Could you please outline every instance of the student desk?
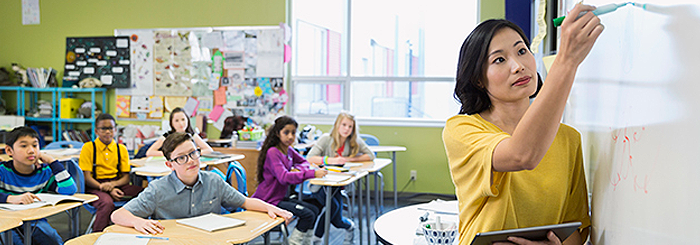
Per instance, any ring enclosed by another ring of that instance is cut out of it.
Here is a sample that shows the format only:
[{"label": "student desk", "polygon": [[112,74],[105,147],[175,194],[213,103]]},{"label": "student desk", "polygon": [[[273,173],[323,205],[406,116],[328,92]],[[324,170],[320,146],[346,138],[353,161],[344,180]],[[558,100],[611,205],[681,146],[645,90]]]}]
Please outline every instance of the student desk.
[{"label": "student desk", "polygon": [[86,200],[83,202],[66,202],[60,203],[54,206],[46,206],[38,208],[16,211],[0,210],[0,217],[4,217],[1,219],[14,218],[20,218],[23,222],[24,244],[30,245],[32,236],[31,237],[32,230],[30,221],[41,219],[65,211],[69,210],[69,214],[71,218],[71,236],[77,236],[79,227],[79,222],[78,217],[79,207],[83,204],[92,202],[98,199],[97,195],[87,194],[75,194],[74,196]]},{"label": "student desk", "polygon": [[[77,159],[79,158],[79,154],[62,155],[58,154],[51,154],[56,152],[52,150],[50,150],[47,152],[44,153],[50,156],[59,161],[65,161],[70,160],[74,158]],[[8,161],[12,159],[13,158],[6,154],[0,154],[0,161]],[[46,150],[42,150],[43,153]]]},{"label": "student desk", "polygon": [[[431,203],[423,203],[399,208],[388,212],[376,219],[374,225],[374,230],[378,240],[383,244],[428,244],[424,236],[416,234],[416,230],[420,226],[420,222],[419,218],[427,212],[425,209],[431,209]],[[443,222],[448,221],[452,221],[459,224],[459,219],[457,214],[449,214],[437,212]],[[455,211],[457,210],[458,201],[448,201],[443,204],[449,206],[453,206]],[[427,218],[433,222],[435,219],[435,212],[431,212]],[[455,239],[455,244],[458,244],[458,239]]]},{"label": "student desk", "polygon": [[[258,157],[260,153],[258,149],[229,148],[217,147],[212,147],[213,150],[226,154],[241,154],[245,156],[245,158],[239,161],[246,171],[246,183],[249,196],[253,195],[258,185],[257,180],[257,165]],[[226,173],[226,169],[219,168],[222,172]]]},{"label": "student desk", "polygon": [[[136,175],[148,177],[161,177],[170,174],[171,170],[165,164],[166,159],[162,158],[152,159],[150,157],[146,157],[140,159],[130,160],[130,165],[134,167],[151,167],[150,171],[133,171]],[[204,168],[209,169],[213,166],[220,164],[227,163],[234,161],[240,160],[245,158],[245,155],[239,154],[230,154],[229,157],[200,162],[200,168]],[[224,174],[226,169],[223,170]]]},{"label": "student desk", "polygon": [[379,145],[381,146],[368,146],[368,147],[371,151],[376,153],[379,152],[392,152],[393,172],[393,182],[394,200],[395,208],[399,207],[398,206],[397,190],[396,169],[396,152],[399,151],[406,151],[406,147],[400,146],[383,146]]},{"label": "student desk", "polygon": [[[150,239],[147,244],[165,244],[188,245],[206,245],[212,244],[216,243],[210,240],[205,240],[194,238],[176,238],[170,237],[168,240]],[[83,235],[66,241],[65,245],[91,245],[95,243],[104,232],[96,232],[89,234]]]},{"label": "student desk", "polygon": [[2,232],[2,240],[7,241],[6,244],[11,244],[12,238],[12,232],[7,230],[20,226],[22,223],[22,219],[17,217],[13,218],[9,218],[3,217],[0,221],[0,232]]},{"label": "student desk", "polygon": [[[375,211],[378,217],[380,213],[380,208],[381,194],[378,182],[378,175],[374,174],[393,162],[389,159],[380,158],[376,158],[372,161],[358,162],[356,163],[361,163],[364,165],[350,168],[351,171],[365,171],[369,173],[365,178],[366,202],[366,217],[365,215],[368,231],[370,226],[370,221],[371,215],[369,211],[370,203],[370,199],[369,174],[372,174],[374,176],[375,190]],[[368,232],[368,244],[370,244],[371,236]],[[357,218],[361,220],[361,216]]]},{"label": "student desk", "polygon": [[[273,228],[281,225],[283,230],[286,228],[284,219],[280,217],[274,218],[270,218],[267,213],[252,211],[245,211],[222,215],[224,216],[244,220],[246,220],[245,225],[227,229],[211,232],[183,225],[177,224],[175,220],[158,220],[165,228],[164,232],[154,236],[167,237],[172,241],[184,239],[196,240],[199,244],[239,244],[248,242],[264,234]],[[117,225],[111,225],[103,231],[108,232],[134,234],[142,234],[133,228]],[[149,244],[155,244],[160,241],[152,238]]]},{"label": "student desk", "polygon": [[[333,194],[330,187],[335,187],[346,186],[368,175],[367,171],[360,170],[348,175],[350,176],[349,178],[341,181],[329,181],[318,178],[310,179],[309,182],[311,184],[323,186],[325,188],[326,196],[326,200],[325,207],[331,207],[331,198]],[[359,225],[358,223],[360,238],[360,244],[362,244],[362,203],[361,186],[362,185],[358,184],[358,195],[360,199],[358,203],[358,215]],[[329,244],[330,222],[331,217],[331,212],[325,211],[325,221],[324,244]],[[367,220],[369,221],[369,206],[367,208],[368,216]],[[367,165],[373,164],[374,163],[368,162]],[[368,200],[367,204],[370,205]],[[369,227],[369,222],[368,223],[368,229]],[[367,198],[369,199],[369,195]]]}]

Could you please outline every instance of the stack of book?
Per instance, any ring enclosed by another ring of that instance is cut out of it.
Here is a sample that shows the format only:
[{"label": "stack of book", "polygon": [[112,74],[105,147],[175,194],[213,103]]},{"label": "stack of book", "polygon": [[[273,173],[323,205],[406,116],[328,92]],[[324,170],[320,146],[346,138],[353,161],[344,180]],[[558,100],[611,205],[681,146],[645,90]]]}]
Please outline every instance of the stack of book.
[{"label": "stack of book", "polygon": [[39,117],[53,117],[52,113],[53,111],[53,106],[50,102],[42,100],[40,100],[39,102],[38,100],[39,107],[38,105],[39,111]]},{"label": "stack of book", "polygon": [[259,140],[257,141],[237,141],[236,148],[243,149],[260,149],[263,143],[263,140]]},{"label": "stack of book", "polygon": [[56,69],[51,68],[47,69],[43,68],[27,68],[27,75],[28,79],[33,87],[40,88],[44,88],[49,87],[49,83],[55,82]]},{"label": "stack of book", "polygon": [[86,143],[84,142],[89,142],[91,141],[91,137],[89,135],[86,130],[76,130],[70,129],[72,130],[66,130],[62,132],[62,135],[65,141],[76,141]]}]

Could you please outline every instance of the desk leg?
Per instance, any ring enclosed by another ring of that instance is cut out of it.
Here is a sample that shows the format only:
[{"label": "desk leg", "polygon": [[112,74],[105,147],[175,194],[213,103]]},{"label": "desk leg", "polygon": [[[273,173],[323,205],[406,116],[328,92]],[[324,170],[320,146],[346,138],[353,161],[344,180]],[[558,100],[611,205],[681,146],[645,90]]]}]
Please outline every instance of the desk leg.
[{"label": "desk leg", "polygon": [[394,150],[392,153],[393,177],[393,181],[394,197],[394,208],[398,208],[397,189],[396,170],[396,153]]},{"label": "desk leg", "polygon": [[357,202],[358,206],[358,216],[357,214],[358,220],[359,235],[358,238],[360,244],[363,244],[363,224],[362,226],[363,218],[362,219],[363,212],[362,210],[363,206],[362,183],[362,179],[358,179],[357,182],[357,188],[356,192],[358,200]]},{"label": "desk leg", "polygon": [[32,221],[27,221],[23,223],[24,237],[24,244],[27,245],[31,245],[32,243],[32,230],[31,225]]},{"label": "desk leg", "polygon": [[324,187],[326,194],[325,215],[325,219],[324,226],[325,230],[324,235],[324,244],[328,245],[329,243],[330,224],[331,214],[330,210],[331,204],[331,196],[333,195],[331,186],[324,186]]},{"label": "desk leg", "polygon": [[12,237],[12,229],[10,229],[3,232],[2,233],[3,244],[13,244]]},{"label": "desk leg", "polygon": [[280,224],[280,225],[282,233],[282,244],[285,245],[289,245],[288,242],[288,233],[287,228],[285,223],[284,223]]},{"label": "desk leg", "polygon": [[69,211],[70,212],[71,220],[71,238],[73,238],[79,236],[79,211],[81,206],[77,206],[79,207],[74,208]]},{"label": "desk leg", "polygon": [[371,216],[370,209],[371,206],[370,201],[370,192],[369,179],[369,175],[365,175],[366,195],[366,206],[367,214],[365,218],[366,218],[367,230],[367,245],[371,244],[371,233],[370,231],[372,230],[370,220],[370,214]]}]

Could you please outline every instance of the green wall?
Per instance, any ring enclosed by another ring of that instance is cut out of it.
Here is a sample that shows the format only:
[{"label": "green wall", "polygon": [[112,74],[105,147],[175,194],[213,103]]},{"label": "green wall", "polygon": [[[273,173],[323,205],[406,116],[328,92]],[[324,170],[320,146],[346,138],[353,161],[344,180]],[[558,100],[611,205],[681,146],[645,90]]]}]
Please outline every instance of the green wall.
[{"label": "green wall", "polygon": [[[38,67],[52,67],[62,71],[65,52],[65,38],[79,36],[106,36],[113,35],[114,29],[125,29],[191,27],[246,25],[275,25],[286,20],[285,0],[234,0],[202,1],[191,0],[145,1],[132,0],[112,1],[101,0],[41,1],[41,25],[21,25],[21,0],[5,0],[0,2],[0,66],[9,68],[11,62],[17,62],[25,66]],[[397,153],[397,188],[406,192],[425,192],[447,194],[454,194],[454,189],[449,172],[443,144],[441,138],[442,127],[395,127],[361,126],[361,132],[377,136],[382,144],[407,146],[408,151]],[[480,2],[480,20],[491,18],[504,18],[504,0],[489,0]],[[392,190],[392,169],[388,167],[383,171],[387,191]],[[114,113],[115,94],[111,92],[108,97],[108,112]],[[140,122],[119,120],[119,124],[161,124],[158,122]],[[211,138],[215,138],[221,133],[210,125],[207,130]],[[408,182],[410,170],[417,170],[417,181],[410,183]],[[318,125],[324,132],[328,132],[330,125]],[[389,158],[390,154],[380,153],[379,157]]]}]

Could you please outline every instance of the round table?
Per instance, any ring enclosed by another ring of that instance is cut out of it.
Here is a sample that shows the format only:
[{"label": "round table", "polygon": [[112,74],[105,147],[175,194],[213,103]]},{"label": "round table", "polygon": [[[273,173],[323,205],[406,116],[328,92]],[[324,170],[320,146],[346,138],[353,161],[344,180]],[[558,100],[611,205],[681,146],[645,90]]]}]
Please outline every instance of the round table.
[{"label": "round table", "polygon": [[[457,205],[457,201],[445,201],[437,203],[425,203],[412,205],[396,209],[386,213],[375,220],[374,225],[374,229],[377,239],[383,244],[399,244],[403,245],[408,244],[427,244],[426,239],[421,235],[417,235],[417,229],[421,223],[419,218],[427,212],[429,212],[428,219],[433,221],[437,215],[440,215],[442,222],[449,221],[459,222]],[[458,239],[455,240],[454,244],[458,244]],[[439,211],[428,211],[425,209],[432,210],[437,210]]]}]

